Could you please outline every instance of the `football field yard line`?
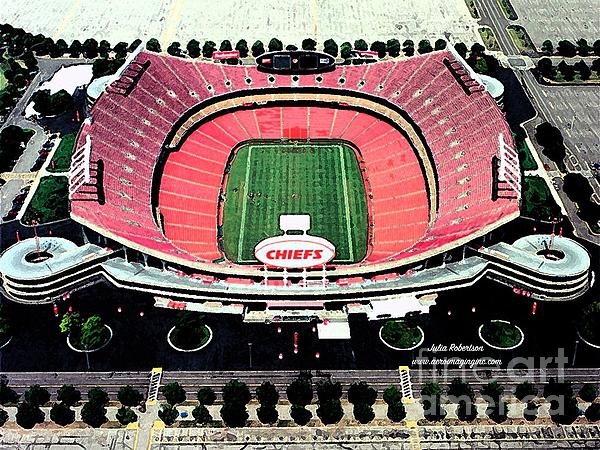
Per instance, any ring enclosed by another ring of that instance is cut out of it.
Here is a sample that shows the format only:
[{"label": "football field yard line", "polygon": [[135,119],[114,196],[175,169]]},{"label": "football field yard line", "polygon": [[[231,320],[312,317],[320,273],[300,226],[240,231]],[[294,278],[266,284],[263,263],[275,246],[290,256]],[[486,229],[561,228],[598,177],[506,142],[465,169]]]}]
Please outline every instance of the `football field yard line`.
[{"label": "football field yard line", "polygon": [[340,159],[342,176],[342,180],[344,199],[345,214],[346,228],[348,240],[350,260],[354,260],[354,253],[352,237],[351,231],[350,216],[350,212],[348,194],[348,190],[345,167],[344,148],[343,146],[338,146],[340,154]]},{"label": "football field yard line", "polygon": [[248,189],[250,169],[250,162],[251,158],[252,146],[248,146],[248,151],[246,164],[245,183],[244,181],[243,196],[242,211],[240,225],[240,232],[238,246],[238,260],[242,260],[242,255],[244,236],[244,231],[246,214],[248,193]]}]

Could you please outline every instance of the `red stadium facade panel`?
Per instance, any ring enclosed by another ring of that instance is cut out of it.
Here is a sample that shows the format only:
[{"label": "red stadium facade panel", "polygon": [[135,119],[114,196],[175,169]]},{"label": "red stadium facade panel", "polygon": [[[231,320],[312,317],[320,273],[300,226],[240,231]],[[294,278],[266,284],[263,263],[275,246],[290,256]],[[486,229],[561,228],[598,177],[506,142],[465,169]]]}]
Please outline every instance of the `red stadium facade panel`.
[{"label": "red stadium facade panel", "polygon": [[[91,138],[92,182],[77,189],[72,196],[71,215],[77,222],[126,246],[171,262],[207,271],[251,275],[256,268],[210,263],[223,256],[217,245],[218,207],[225,165],[238,144],[250,139],[342,139],[350,142],[361,156],[371,196],[369,207],[372,239],[366,260],[355,266],[341,266],[335,270],[349,274],[388,269],[423,259],[465,243],[519,216],[519,196],[493,199],[493,158],[500,158],[499,135],[511,145],[511,132],[493,99],[466,75],[456,79],[461,66],[450,52],[442,51],[403,60],[355,66],[340,66],[330,73],[296,77],[261,73],[255,67],[214,64],[141,51],[119,77],[119,86],[133,84],[127,95],[111,84],[92,107],[91,120],[84,125],[78,137],[78,147]],[[290,102],[289,94],[299,95],[308,91],[315,101]],[[413,131],[390,119],[392,110],[406,118]],[[176,151],[167,152],[174,136],[179,140]],[[137,67],[145,67],[141,75],[133,77]],[[197,114],[197,124],[187,124]],[[154,199],[152,193],[159,184],[160,188]],[[253,96],[261,96],[261,102],[252,101]],[[415,150],[424,147],[428,154]]]}]

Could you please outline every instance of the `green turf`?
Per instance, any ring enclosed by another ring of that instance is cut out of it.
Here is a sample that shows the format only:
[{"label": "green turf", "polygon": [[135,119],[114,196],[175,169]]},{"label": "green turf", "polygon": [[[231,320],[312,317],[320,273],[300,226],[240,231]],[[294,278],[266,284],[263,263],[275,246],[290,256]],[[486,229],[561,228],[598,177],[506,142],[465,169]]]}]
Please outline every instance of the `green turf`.
[{"label": "green turf", "polygon": [[341,143],[331,141],[317,144],[250,143],[238,149],[232,164],[226,188],[226,197],[223,207],[223,240],[225,255],[229,260],[239,263],[255,263],[254,248],[257,243],[268,237],[280,235],[279,218],[280,214],[308,214],[312,217],[310,234],[328,239],[336,246],[335,262],[342,263],[356,262],[364,259],[367,249],[367,209],[365,187],[353,149]]},{"label": "green turf", "polygon": [[69,171],[73,149],[75,144],[76,134],[74,133],[70,133],[63,136],[59,145],[53,157],[52,161],[54,161],[54,169],[51,162],[47,170],[50,172],[65,172]]},{"label": "green turf", "polygon": [[556,217],[560,215],[560,209],[554,200],[546,183],[541,177],[535,176],[526,176],[523,180],[522,192],[521,213],[526,216],[531,218],[547,220],[552,217]]},{"label": "green turf", "polygon": [[22,222],[26,224],[31,224],[34,219],[39,223],[46,223],[67,218],[69,215],[68,190],[68,181],[67,177],[61,176],[49,176],[41,179],[38,187],[29,205],[22,218]]}]

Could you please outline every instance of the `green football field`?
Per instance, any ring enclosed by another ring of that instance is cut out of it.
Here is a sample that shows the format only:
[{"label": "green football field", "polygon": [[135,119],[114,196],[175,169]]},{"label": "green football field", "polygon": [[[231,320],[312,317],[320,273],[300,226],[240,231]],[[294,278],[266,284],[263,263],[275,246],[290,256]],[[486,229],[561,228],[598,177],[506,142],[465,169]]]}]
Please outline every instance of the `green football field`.
[{"label": "green football field", "polygon": [[325,144],[249,143],[238,150],[231,166],[226,188],[226,196],[223,207],[223,244],[226,257],[235,263],[255,263],[254,250],[256,244],[266,238],[283,234],[279,227],[279,215],[284,214],[308,214],[312,217],[309,234],[329,239],[336,247],[335,263],[352,263],[364,259],[367,248],[367,209],[365,189],[357,160],[352,149],[341,143],[333,141]]}]

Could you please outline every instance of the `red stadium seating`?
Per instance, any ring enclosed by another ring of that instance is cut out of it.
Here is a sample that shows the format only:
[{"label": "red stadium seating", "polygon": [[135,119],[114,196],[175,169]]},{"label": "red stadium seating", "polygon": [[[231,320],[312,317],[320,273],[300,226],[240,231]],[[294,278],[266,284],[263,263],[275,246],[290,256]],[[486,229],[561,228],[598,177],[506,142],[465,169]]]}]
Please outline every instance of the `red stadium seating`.
[{"label": "red stadium seating", "polygon": [[[222,187],[224,168],[232,150],[238,143],[250,139],[346,139],[356,146],[365,169],[372,198],[370,207],[371,241],[367,263],[404,259],[465,238],[518,212],[518,199],[502,199],[492,202],[492,158],[498,154],[498,134],[510,142],[510,131],[492,98],[469,81],[459,81],[444,62],[460,69],[450,52],[443,51],[403,60],[356,66],[339,66],[334,72],[298,77],[265,74],[252,67],[215,64],[142,51],[114,86],[101,95],[92,110],[93,122],[81,131],[78,142],[82,144],[88,134],[92,140],[91,161],[105,164],[102,176],[105,204],[90,203],[90,195],[83,188],[74,194],[71,209],[76,220],[127,245],[188,261],[210,262],[222,256],[217,244],[218,198]],[[259,88],[275,93],[271,88],[310,89],[329,88],[347,96],[357,91],[399,108],[412,120],[424,138],[435,167],[438,186],[438,203],[432,206],[419,159],[410,143],[397,128],[371,114],[340,106],[253,105],[241,110],[228,110],[204,122],[189,135],[177,150],[169,154],[163,169],[157,166],[166,138],[177,121],[191,109],[216,96]],[[151,191],[159,181],[158,205],[152,205]],[[435,208],[434,221],[430,222],[430,207]],[[146,69],[140,76],[138,68],[145,64]]]}]

